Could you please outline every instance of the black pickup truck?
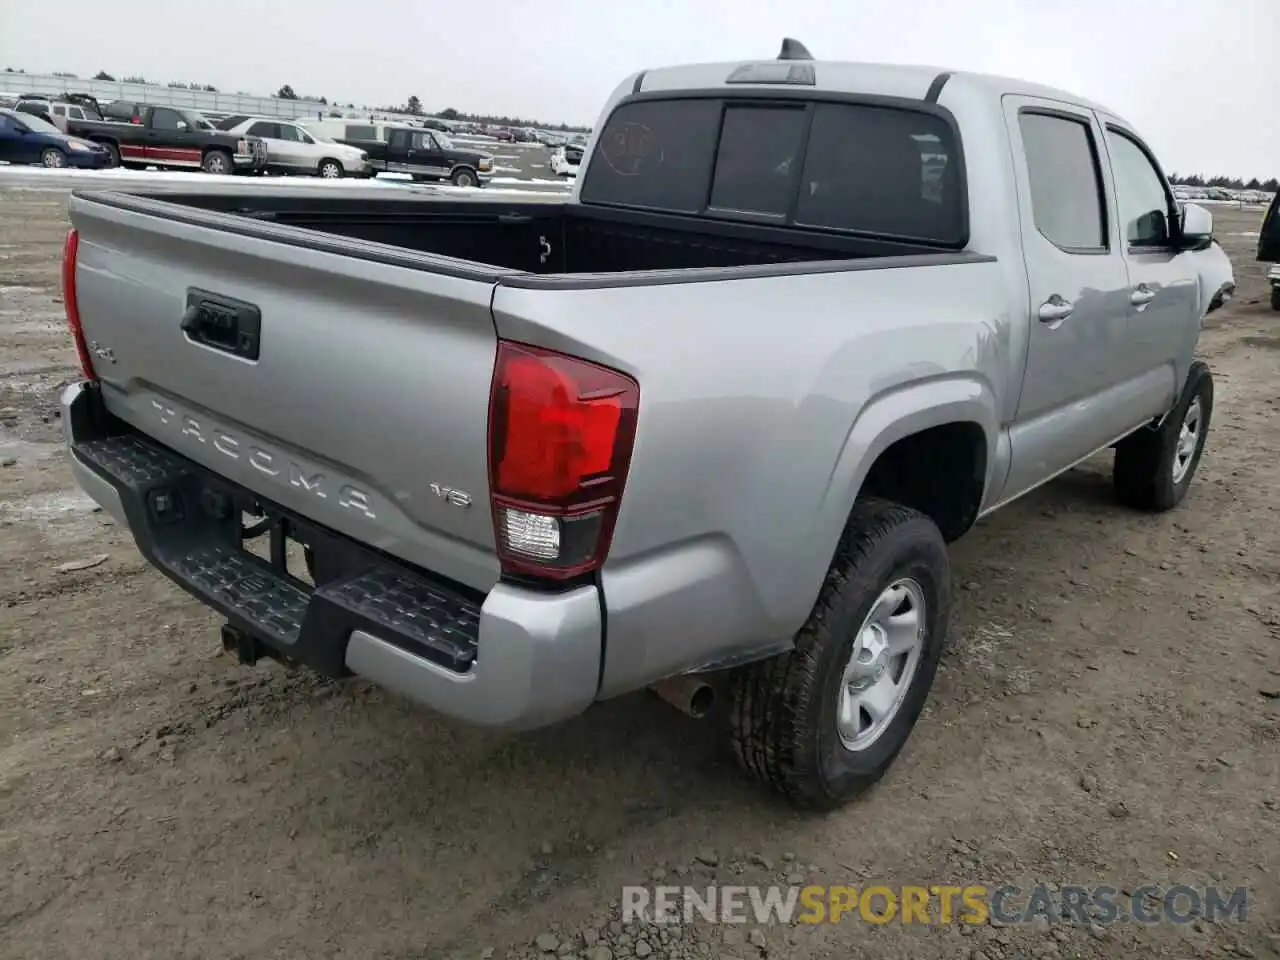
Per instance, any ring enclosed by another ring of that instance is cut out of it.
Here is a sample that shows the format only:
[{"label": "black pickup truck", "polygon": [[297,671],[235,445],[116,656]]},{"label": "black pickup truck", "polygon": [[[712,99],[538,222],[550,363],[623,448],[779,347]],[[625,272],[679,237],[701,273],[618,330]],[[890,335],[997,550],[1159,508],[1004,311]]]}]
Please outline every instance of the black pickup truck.
[{"label": "black pickup truck", "polygon": [[241,172],[259,172],[265,169],[267,161],[266,145],[258,138],[238,136],[219,131],[206,119],[194,111],[171,107],[138,105],[137,122],[68,120],[67,131],[70,135],[102,144],[111,152],[115,163],[128,167],[155,166],[165,168],[200,169],[212,174],[229,174]]},{"label": "black pickup truck", "polygon": [[457,186],[474,187],[485,185],[493,176],[494,160],[492,156],[478,152],[459,149],[443,132],[416,127],[387,125],[380,128],[382,139],[340,139],[339,142],[358,147],[367,153],[372,167],[377,172],[409,173],[415,181],[446,180]]}]

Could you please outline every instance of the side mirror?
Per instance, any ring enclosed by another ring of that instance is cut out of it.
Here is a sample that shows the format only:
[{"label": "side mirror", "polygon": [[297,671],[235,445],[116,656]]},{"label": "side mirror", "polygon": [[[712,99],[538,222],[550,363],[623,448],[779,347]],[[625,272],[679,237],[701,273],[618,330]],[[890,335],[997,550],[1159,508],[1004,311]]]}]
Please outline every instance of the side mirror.
[{"label": "side mirror", "polygon": [[1202,250],[1209,247],[1213,239],[1213,218],[1209,210],[1197,204],[1188,203],[1183,205],[1180,214],[1180,245],[1183,249]]},{"label": "side mirror", "polygon": [[177,121],[177,131],[185,131],[188,129],[188,125],[183,121]]}]

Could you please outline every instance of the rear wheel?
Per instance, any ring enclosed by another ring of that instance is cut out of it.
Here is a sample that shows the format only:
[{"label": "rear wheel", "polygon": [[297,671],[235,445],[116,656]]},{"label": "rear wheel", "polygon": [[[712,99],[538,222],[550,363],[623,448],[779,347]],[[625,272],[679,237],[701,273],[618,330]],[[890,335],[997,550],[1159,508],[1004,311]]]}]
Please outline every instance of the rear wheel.
[{"label": "rear wheel", "polygon": [[234,164],[231,156],[228,152],[221,150],[212,150],[205,154],[202,164],[202,168],[206,173],[216,175],[230,175],[234,169]]},{"label": "rear wheel", "polygon": [[332,179],[341,178],[343,175],[343,167],[338,161],[331,159],[325,159],[320,162],[318,170],[318,174],[321,178]]},{"label": "rear wheel", "polygon": [[800,807],[831,809],[850,801],[882,777],[905,744],[927,699],[946,637],[950,604],[950,567],[944,539],[933,521],[912,509],[871,498],[856,504],[816,604],[790,653],[741,668],[731,676],[730,717],[732,746],[743,768]]},{"label": "rear wheel", "polygon": [[49,168],[64,168],[68,165],[66,155],[60,150],[56,148],[51,147],[44,149],[41,155],[41,162],[44,167]]},{"label": "rear wheel", "polygon": [[108,166],[111,168],[117,168],[121,166],[121,158],[118,147],[114,144],[107,142],[99,142],[99,145],[103,147],[109,154],[109,159]]},{"label": "rear wheel", "polygon": [[460,168],[454,171],[450,179],[453,185],[460,187],[475,187],[478,182],[476,175],[473,171],[468,168]]},{"label": "rear wheel", "polygon": [[1273,286],[1271,290],[1270,302],[1273,310],[1280,311],[1280,285],[1276,286]]}]

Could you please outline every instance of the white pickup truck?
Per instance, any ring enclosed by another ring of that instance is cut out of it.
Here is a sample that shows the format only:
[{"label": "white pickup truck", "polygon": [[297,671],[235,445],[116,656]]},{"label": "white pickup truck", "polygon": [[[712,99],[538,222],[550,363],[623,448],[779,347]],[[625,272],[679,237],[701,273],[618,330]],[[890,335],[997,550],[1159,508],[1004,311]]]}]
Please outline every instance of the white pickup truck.
[{"label": "white pickup truck", "polygon": [[512,728],[554,723],[609,698],[650,687],[697,716],[724,702],[735,752],[747,769],[800,805],[832,807],[879,779],[906,742],[926,700],[948,631],[952,579],[946,546],[984,516],[1098,452],[1114,446],[1117,499],[1140,509],[1167,510],[1183,500],[1203,451],[1214,399],[1209,369],[1193,360],[1202,319],[1230,290],[1231,271],[1203,207],[1177,205],[1158,162],[1133,126],[1101,105],[1019,80],[897,66],[816,62],[790,41],[779,59],[650,69],[626,78],[605,106],[570,199],[461,198],[428,192],[163,187],[73,196],[65,264],[66,308],[85,373],[62,400],[73,469],[83,488],[132,531],[142,552],[166,575],[227,618],[222,640],[248,663],[269,654],[337,676],[364,675],[432,708],[483,725]]}]

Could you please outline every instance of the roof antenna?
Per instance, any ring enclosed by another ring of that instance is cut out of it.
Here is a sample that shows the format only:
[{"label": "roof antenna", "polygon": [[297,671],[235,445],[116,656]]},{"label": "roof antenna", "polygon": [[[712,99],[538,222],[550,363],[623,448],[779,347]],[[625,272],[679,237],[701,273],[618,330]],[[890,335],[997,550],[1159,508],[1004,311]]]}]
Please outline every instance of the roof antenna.
[{"label": "roof antenna", "polygon": [[784,38],[781,49],[777,59],[782,60],[814,60],[813,56],[803,44],[792,38]]}]

